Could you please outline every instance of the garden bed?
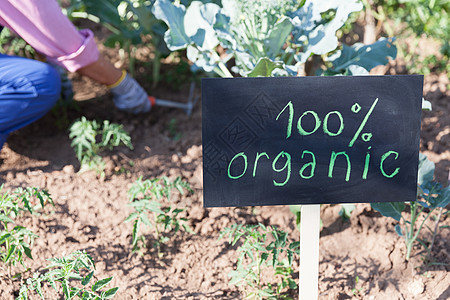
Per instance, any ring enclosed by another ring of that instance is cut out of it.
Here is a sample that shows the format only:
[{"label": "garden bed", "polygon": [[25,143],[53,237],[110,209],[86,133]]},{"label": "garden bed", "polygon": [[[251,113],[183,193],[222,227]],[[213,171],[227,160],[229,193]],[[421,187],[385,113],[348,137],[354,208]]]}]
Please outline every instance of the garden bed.
[{"label": "garden bed", "polygon": [[[235,267],[237,246],[232,246],[224,239],[218,241],[220,231],[234,224],[257,224],[274,225],[287,232],[292,240],[299,240],[299,232],[295,225],[295,217],[288,207],[222,208],[204,209],[202,201],[202,171],[201,104],[197,104],[191,116],[186,116],[182,111],[156,107],[148,114],[136,116],[116,110],[106,90],[85,79],[74,76],[75,99],[89,101],[79,101],[80,112],[70,110],[66,120],[56,114],[49,114],[37,122],[11,135],[0,155],[0,183],[4,183],[6,189],[31,186],[48,189],[56,205],[37,218],[24,217],[21,224],[39,235],[32,250],[34,260],[25,259],[30,271],[23,274],[24,279],[46,264],[46,259],[61,256],[77,250],[85,250],[92,255],[96,264],[98,278],[114,276],[111,286],[120,287],[116,299],[239,299],[243,296],[235,286],[228,285],[228,273]],[[409,262],[405,261],[405,242],[395,233],[393,220],[382,216],[367,204],[358,204],[347,222],[339,216],[340,205],[323,205],[321,209],[323,225],[320,241],[320,270],[319,287],[320,299],[448,299],[450,295],[450,271],[449,227],[439,230],[433,250],[431,263],[423,263],[424,250],[418,243]],[[151,249],[142,256],[131,252],[132,222],[123,222],[131,212],[127,192],[134,181],[141,176],[148,178],[166,176],[173,179],[179,176],[190,183],[194,194],[173,199],[177,206],[187,209],[185,214],[195,234],[181,233],[163,247],[165,255],[159,259]],[[135,150],[120,148],[105,154],[106,167],[104,179],[93,172],[78,173],[79,163],[71,146],[66,125],[82,115],[89,119],[109,120],[123,125],[131,136]],[[425,78],[424,97],[433,103],[433,112],[423,112],[421,151],[436,163],[436,179],[446,185],[450,161],[450,96],[447,89],[449,82],[445,75],[432,74]],[[137,68],[137,79],[155,96],[182,102],[187,100],[189,84],[182,84],[179,90],[164,82],[152,91],[145,74],[145,63]],[[18,295],[21,280],[0,277],[0,299],[12,299]],[[439,225],[450,225],[450,219],[446,214]],[[424,231],[422,238],[431,239],[431,235]],[[294,268],[298,273],[298,256]],[[387,72],[395,72],[394,64]],[[291,293],[297,299],[298,290]]]}]

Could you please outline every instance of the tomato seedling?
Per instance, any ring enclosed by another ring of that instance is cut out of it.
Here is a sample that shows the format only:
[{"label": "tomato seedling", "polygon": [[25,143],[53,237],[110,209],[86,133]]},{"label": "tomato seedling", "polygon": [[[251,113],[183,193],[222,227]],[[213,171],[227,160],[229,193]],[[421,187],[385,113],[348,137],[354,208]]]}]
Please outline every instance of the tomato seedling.
[{"label": "tomato seedling", "polygon": [[[299,254],[299,242],[288,242],[287,233],[270,226],[264,226],[263,224],[253,225],[248,225],[236,224],[228,228],[225,228],[221,233],[219,239],[228,236],[230,245],[235,245],[238,241],[242,242],[237,251],[239,253],[236,268],[228,275],[231,279],[229,283],[238,286],[243,286],[246,299],[291,299],[286,293],[286,288],[293,289],[297,289],[297,284],[292,278],[293,271],[292,266],[294,254]],[[262,277],[262,272],[269,269],[272,271],[272,278],[278,278],[276,283],[263,282]]]},{"label": "tomato seedling", "polygon": [[84,116],[81,119],[74,122],[70,128],[70,132],[69,136],[72,140],[71,146],[74,148],[77,157],[81,165],[80,173],[86,170],[95,170],[104,178],[104,170],[105,166],[100,153],[105,150],[111,150],[115,147],[123,145],[133,150],[133,148],[129,134],[123,129],[123,125],[111,123],[107,120],[100,123],[94,120],[93,121],[87,120]]},{"label": "tomato seedling", "polygon": [[[62,258],[53,258],[48,260],[51,262],[46,268],[47,272],[43,273],[38,272],[34,273],[33,277],[27,279],[25,284],[22,285],[19,291],[19,295],[15,300],[28,300],[28,293],[35,292],[39,295],[41,299],[45,299],[42,288],[42,283],[47,283],[57,292],[59,296],[63,296],[65,300],[76,299],[89,300],[91,299],[100,300],[113,298],[119,289],[118,287],[111,288],[105,291],[100,290],[112,281],[113,277],[98,280],[88,288],[89,283],[94,276],[95,266],[93,259],[90,255],[83,251],[76,251]],[[74,285],[77,281],[78,285]]]},{"label": "tomato seedling", "polygon": [[49,194],[46,190],[42,190],[35,187],[18,188],[12,192],[2,192],[3,184],[0,187],[0,260],[6,265],[8,277],[12,276],[11,272],[12,268],[19,264],[25,267],[24,258],[24,254],[32,260],[31,248],[34,241],[38,236],[25,227],[16,224],[14,220],[16,218],[26,211],[34,215],[39,206],[43,208],[46,203],[54,204]]},{"label": "tomato seedling", "polygon": [[[185,190],[192,193],[192,190],[187,182],[182,181],[180,177],[171,182],[167,177],[143,180],[141,176],[129,190],[130,202],[129,206],[133,207],[135,211],[130,214],[125,221],[133,221],[132,242],[133,252],[137,251],[141,252],[141,248],[146,248],[146,239],[145,235],[139,233],[141,224],[143,224],[153,230],[154,238],[153,246],[157,249],[159,258],[163,256],[161,249],[161,245],[168,242],[180,229],[190,233],[194,233],[187,223],[188,219],[179,215],[186,209],[177,208],[170,204],[172,190],[176,189],[183,196]],[[165,199],[165,203],[161,203]]]}]

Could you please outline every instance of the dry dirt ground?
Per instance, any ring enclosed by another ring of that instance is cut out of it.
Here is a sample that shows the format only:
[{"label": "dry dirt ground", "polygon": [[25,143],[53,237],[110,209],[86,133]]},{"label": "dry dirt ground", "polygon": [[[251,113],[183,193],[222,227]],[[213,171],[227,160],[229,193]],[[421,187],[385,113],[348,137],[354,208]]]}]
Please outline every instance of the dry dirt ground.
[{"label": "dry dirt ground", "polygon": [[[108,93],[101,87],[75,76],[74,83],[77,99],[89,99],[79,103],[80,111],[69,111],[69,123],[84,114],[87,118],[122,123],[131,136],[135,150],[121,148],[105,154],[106,175],[103,180],[93,172],[78,173],[79,164],[71,147],[66,124],[59,127],[60,113],[49,114],[39,121],[13,134],[0,154],[0,182],[7,188],[34,186],[48,189],[55,202],[55,207],[47,209],[43,215],[36,217],[25,216],[19,222],[39,235],[32,250],[34,260],[25,259],[30,271],[23,274],[25,278],[44,266],[47,258],[58,257],[76,250],[85,250],[92,255],[96,263],[98,278],[114,276],[111,286],[120,286],[116,299],[239,299],[243,297],[238,288],[228,285],[228,274],[236,265],[236,246],[232,247],[224,240],[218,241],[219,232],[227,226],[237,223],[254,224],[258,222],[277,226],[287,232],[292,240],[300,239],[294,216],[287,207],[229,208],[204,209],[202,203],[202,169],[201,106],[199,102],[190,118],[181,111],[156,107],[148,114],[135,116],[116,110]],[[349,221],[343,221],[339,215],[340,205],[323,205],[321,216],[323,223],[320,240],[320,264],[319,287],[320,299],[450,299],[450,251],[449,246],[450,230],[444,227],[438,233],[432,255],[433,263],[423,264],[424,249],[418,245],[413,249],[412,260],[405,262],[405,243],[394,231],[395,222],[372,210],[368,204],[358,204]],[[142,256],[131,253],[132,223],[123,222],[131,211],[127,191],[140,175],[145,179],[163,176],[174,178],[178,176],[189,182],[194,190],[192,195],[175,199],[176,206],[187,208],[186,215],[195,234],[180,234],[164,247],[166,255],[160,260],[150,250]],[[450,96],[447,87],[449,83],[445,75],[433,74],[425,78],[424,97],[433,103],[433,111],[423,113],[421,151],[436,163],[438,180],[446,185],[450,161]],[[177,101],[186,101],[189,84],[183,84],[179,92],[162,83],[151,94]],[[1,276],[0,281],[0,299],[14,299],[20,287],[20,280]],[[448,214],[441,219],[441,225],[450,225],[450,219]],[[144,75],[137,75],[138,80],[148,87]],[[422,238],[431,239],[430,235],[425,229]],[[179,140],[174,139],[174,132],[182,135]],[[297,299],[298,289],[291,294]],[[55,294],[48,299],[57,299]],[[138,68],[138,74],[144,70]]]}]

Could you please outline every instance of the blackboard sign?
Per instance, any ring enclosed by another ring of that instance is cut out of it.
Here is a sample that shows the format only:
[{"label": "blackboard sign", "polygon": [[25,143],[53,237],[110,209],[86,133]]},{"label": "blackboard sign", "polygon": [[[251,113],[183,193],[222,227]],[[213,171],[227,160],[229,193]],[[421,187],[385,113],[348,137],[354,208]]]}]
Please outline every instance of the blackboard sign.
[{"label": "blackboard sign", "polygon": [[397,76],[345,76],[323,77],[257,78],[203,79],[202,84],[204,207],[339,203],[415,201],[416,193],[423,75],[401,75]]}]

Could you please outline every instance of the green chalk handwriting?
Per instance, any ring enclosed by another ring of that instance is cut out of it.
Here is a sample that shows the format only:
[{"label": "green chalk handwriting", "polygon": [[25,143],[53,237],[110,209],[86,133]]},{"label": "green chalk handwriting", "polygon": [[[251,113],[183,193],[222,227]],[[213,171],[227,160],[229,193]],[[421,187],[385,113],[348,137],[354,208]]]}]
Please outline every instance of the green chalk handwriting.
[{"label": "green chalk handwriting", "polygon": [[256,172],[258,161],[261,156],[266,156],[268,160],[269,159],[270,159],[266,152],[261,152],[263,153],[257,153],[256,155],[255,162],[253,170],[253,177],[257,176],[256,175]]},{"label": "green chalk handwriting", "polygon": [[[330,136],[336,136],[342,133],[344,126],[342,114],[338,111],[332,111],[328,113],[327,114],[324,119],[323,129],[324,133],[325,133]],[[335,133],[330,132],[328,128],[328,120],[331,114],[335,114],[338,116],[340,123],[338,131]]]},{"label": "green chalk handwriting", "polygon": [[[368,172],[370,161],[370,153],[369,151],[366,154],[364,168],[362,177],[363,179],[367,179]],[[369,150],[372,148],[373,147],[369,146],[371,147],[368,147],[368,151]]]},{"label": "green chalk handwriting", "polygon": [[[298,130],[301,135],[308,135],[312,134],[317,131],[321,124],[321,121],[316,112],[314,111],[308,110],[310,111],[306,111],[302,114],[298,120],[297,127]],[[307,114],[311,114],[314,117],[315,121],[315,126],[313,130],[309,132],[305,131],[302,126],[301,121],[303,117],[307,115]]]},{"label": "green chalk handwriting", "polygon": [[347,161],[347,168],[345,180],[349,182],[351,170],[351,164],[350,159],[346,152],[344,151],[336,153],[335,151],[332,151],[330,159],[328,175],[329,178],[333,178],[333,171],[335,163],[336,160],[339,155],[344,155]]},{"label": "green chalk handwriting", "polygon": [[[310,151],[306,150],[304,150],[302,154],[301,158],[304,159],[304,155],[307,154],[311,155],[312,161],[302,166],[302,167],[299,172],[300,176],[304,179],[309,179],[313,177],[314,175],[315,170],[316,166],[316,161],[314,153]],[[309,167],[311,167],[311,170],[309,175],[304,175],[304,171]]]},{"label": "green chalk handwriting", "polygon": [[[354,143],[359,136],[361,132],[366,124],[369,118],[378,102],[378,98],[376,98],[368,112],[365,116],[358,129],[349,143],[348,147],[352,147]],[[357,104],[356,102],[354,106]],[[352,110],[353,112],[353,108],[352,106]],[[358,110],[357,110],[358,112],[360,111]]]},{"label": "green chalk handwriting", "polygon": [[[246,172],[248,164],[247,160],[247,156],[243,153],[245,152],[241,152],[237,154],[231,159],[231,160],[228,166],[228,171],[227,173],[229,178],[232,179],[238,179],[242,177]],[[243,157],[244,161],[244,169],[243,171],[240,175],[236,176],[231,175],[231,166],[235,159],[239,157]]]},{"label": "green chalk handwriting", "polygon": [[395,160],[397,160],[399,153],[395,151],[389,151],[382,155],[380,165],[380,170],[384,177],[391,178],[393,177],[399,173],[400,168],[398,166],[389,176],[384,170],[384,169],[383,165],[385,160],[392,154],[396,155],[395,156]]},{"label": "green chalk handwriting", "polygon": [[[274,180],[273,181],[274,186],[283,186],[289,181],[291,174],[291,156],[289,153],[282,151],[276,156],[272,164],[272,169],[277,172],[281,172],[285,170],[287,168],[286,178],[284,182],[279,183]],[[286,161],[284,166],[280,169],[276,168],[276,164],[278,160],[281,157],[286,157]]]},{"label": "green chalk handwriting", "polygon": [[291,101],[289,101],[289,102],[281,111],[277,116],[276,119],[276,121],[288,106],[289,110],[288,125],[287,127],[286,138],[287,139],[291,136],[293,119],[294,110],[293,105]]}]

